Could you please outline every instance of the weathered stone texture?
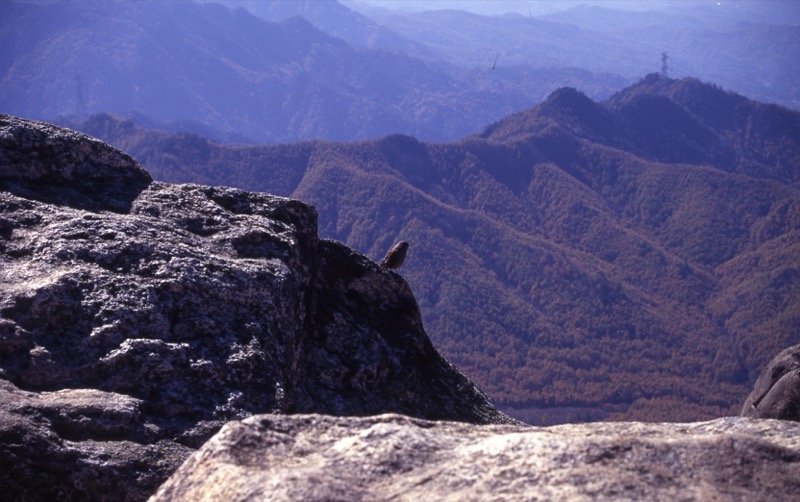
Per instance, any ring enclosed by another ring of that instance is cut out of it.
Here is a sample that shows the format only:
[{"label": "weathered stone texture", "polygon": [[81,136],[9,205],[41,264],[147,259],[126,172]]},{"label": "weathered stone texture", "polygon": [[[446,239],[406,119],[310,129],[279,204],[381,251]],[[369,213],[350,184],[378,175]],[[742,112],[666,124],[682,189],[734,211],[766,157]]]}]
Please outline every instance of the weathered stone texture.
[{"label": "weathered stone texture", "polygon": [[513,421],[496,410],[475,386],[435,352],[423,329],[416,303],[406,281],[338,243],[318,240],[315,209],[298,201],[228,188],[157,183],[126,154],[81,134],[32,121],[0,115],[0,378],[2,398],[0,430],[0,492],[18,501],[51,494],[62,500],[140,500],[152,492],[180,462],[228,421],[262,413],[317,412],[360,415],[387,412],[481,423]]},{"label": "weathered stone texture", "polygon": [[787,420],[800,421],[800,345],[795,345],[784,350],[775,357],[767,366],[757,380],[752,391],[745,401],[741,412],[742,416],[758,418],[769,418]]},{"label": "weathered stone texture", "polygon": [[158,427],[143,420],[142,401],[124,395],[91,389],[68,389],[52,392],[25,392],[4,380],[0,380],[0,484],[4,500],[26,501],[61,500],[143,500],[195,450],[171,440],[158,440]]},{"label": "weathered stone texture", "polygon": [[697,500],[752,501],[756,500],[795,501],[800,489],[800,423],[729,418],[686,424],[600,423],[539,428],[502,425],[485,426],[448,422],[432,422],[395,415],[349,418],[316,415],[296,416],[261,415],[228,424],[187,461],[150,501],[233,501],[256,500],[291,501],[355,500],[548,501],[631,500],[668,502]]},{"label": "weathered stone texture", "polygon": [[126,212],[131,202],[152,180],[149,174],[128,155],[86,135],[45,123],[23,120],[0,113],[0,184],[28,198],[94,210]]}]

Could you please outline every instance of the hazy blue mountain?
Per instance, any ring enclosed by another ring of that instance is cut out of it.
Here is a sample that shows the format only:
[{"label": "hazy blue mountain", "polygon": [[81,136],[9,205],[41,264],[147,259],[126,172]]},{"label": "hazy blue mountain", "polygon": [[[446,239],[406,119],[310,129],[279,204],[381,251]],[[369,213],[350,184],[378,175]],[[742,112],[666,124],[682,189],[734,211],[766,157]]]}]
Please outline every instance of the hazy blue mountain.
[{"label": "hazy blue mountain", "polygon": [[573,69],[546,71],[466,71],[451,73],[434,64],[399,53],[353,46],[316,28],[303,18],[293,17],[281,22],[268,22],[241,9],[230,10],[221,5],[186,2],[101,2],[75,0],[68,2],[27,3],[22,1],[1,4],[0,41],[4,49],[0,63],[0,110],[23,117],[45,119],[78,113],[103,111],[148,117],[157,122],[199,123],[228,137],[248,138],[252,141],[271,142],[313,138],[342,139],[368,138],[399,132],[434,140],[461,137],[537,100],[561,84],[582,82],[596,96],[607,96],[621,85],[624,80]]},{"label": "hazy blue mountain", "polygon": [[773,25],[778,8],[764,9],[771,15],[751,16],[753,22],[741,23],[741,8],[723,16],[709,6],[625,12],[595,7],[579,7],[556,15],[488,17],[456,11],[434,11],[408,14],[384,11],[369,18],[333,1],[226,1],[233,11],[214,3],[136,1],[108,2],[76,0],[45,2],[6,1],[0,7],[0,110],[21,116],[44,119],[103,111],[120,114],[173,130],[188,130],[230,141],[275,142],[317,138],[346,140],[401,133],[428,140],[454,140],[543,99],[562,85],[580,88],[593,99],[604,99],[642,74],[659,68],[661,53],[668,49],[670,75],[698,75],[757,99],[796,107],[799,99],[795,76],[800,72],[800,28],[786,15],[787,24]]},{"label": "hazy blue mountain", "polygon": [[501,119],[481,133],[451,143],[431,143],[400,135],[349,143],[318,141],[263,147],[225,146],[194,135],[162,134],[104,114],[76,126],[123,148],[142,162],[157,180],[230,185],[300,198],[318,208],[321,235],[340,240],[377,260],[399,238],[412,243],[401,274],[411,283],[433,343],[505,410],[538,423],[606,417],[655,420],[695,420],[736,413],[764,365],[781,350],[800,341],[800,113],[779,106],[762,104],[693,79],[667,80],[653,74],[601,103],[572,88],[561,88],[533,107]]},{"label": "hazy blue mountain", "polygon": [[701,2],[681,1],[668,4],[641,2],[641,10],[632,11],[619,8],[619,3],[607,2],[603,5],[579,5],[561,12],[544,15],[516,15],[493,17],[453,10],[433,10],[413,13],[381,10],[367,11],[382,25],[435,51],[439,58],[468,67],[491,65],[495,57],[502,66],[574,67],[620,75],[629,79],[660,69],[662,53],[668,52],[668,73],[674,77],[697,77],[760,100],[800,109],[800,89],[796,84],[800,69],[800,9],[795,2]]},{"label": "hazy blue mountain", "polygon": [[[718,5],[714,2],[676,2],[671,8],[642,12],[623,12],[606,8],[582,6],[569,11],[542,17],[551,21],[575,24],[582,29],[608,35],[630,44],[629,49],[619,53],[636,54],[642,64],[648,56],[652,64],[653,56],[667,50],[669,57],[668,64],[674,76],[694,76],[716,82],[721,85],[760,100],[800,108],[800,93],[795,83],[800,72],[800,8],[791,2],[753,2],[741,1]],[[609,71],[614,71],[615,65],[609,65]]]},{"label": "hazy blue mountain", "polygon": [[433,55],[426,47],[402,36],[380,25],[371,19],[347,7],[335,0],[225,0],[217,2],[232,8],[243,8],[258,16],[270,21],[282,21],[295,16],[303,17],[317,27],[327,33],[357,46],[400,52],[416,56]]},{"label": "hazy blue mountain", "polygon": [[569,2],[556,2],[567,7],[556,12],[542,13],[541,18],[578,25],[582,27],[604,32],[643,26],[655,26],[661,24],[673,24],[680,20],[695,25],[692,29],[703,27],[710,30],[727,30],[745,21],[752,23],[780,25],[785,24],[800,24],[800,8],[791,0],[741,0],[725,2],[694,0],[672,0],[643,2],[634,0],[626,5],[622,2],[613,0],[579,1]]}]

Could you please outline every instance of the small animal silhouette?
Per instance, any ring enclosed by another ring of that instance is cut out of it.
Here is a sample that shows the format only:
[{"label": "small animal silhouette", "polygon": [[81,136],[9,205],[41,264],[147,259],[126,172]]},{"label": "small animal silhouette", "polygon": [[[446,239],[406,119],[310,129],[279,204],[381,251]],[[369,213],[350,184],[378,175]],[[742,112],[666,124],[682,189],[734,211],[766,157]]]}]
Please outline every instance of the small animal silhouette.
[{"label": "small animal silhouette", "polygon": [[409,245],[409,243],[404,241],[400,241],[393,246],[387,253],[385,257],[380,261],[380,266],[387,269],[395,269],[400,267],[404,263]]}]

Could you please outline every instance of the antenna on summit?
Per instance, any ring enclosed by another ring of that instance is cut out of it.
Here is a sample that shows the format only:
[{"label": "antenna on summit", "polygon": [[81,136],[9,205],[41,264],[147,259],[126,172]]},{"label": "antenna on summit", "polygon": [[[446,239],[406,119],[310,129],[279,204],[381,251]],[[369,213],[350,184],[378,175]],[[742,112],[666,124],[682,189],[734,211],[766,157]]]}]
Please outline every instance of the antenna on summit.
[{"label": "antenna on summit", "polygon": [[86,104],[84,99],[82,82],[81,73],[77,71],[76,76],[76,116],[80,118],[84,118],[87,114],[87,109]]},{"label": "antenna on summit", "polygon": [[668,59],[669,59],[667,50],[661,54],[661,74],[660,72],[661,77],[665,79],[667,78],[668,68]]}]

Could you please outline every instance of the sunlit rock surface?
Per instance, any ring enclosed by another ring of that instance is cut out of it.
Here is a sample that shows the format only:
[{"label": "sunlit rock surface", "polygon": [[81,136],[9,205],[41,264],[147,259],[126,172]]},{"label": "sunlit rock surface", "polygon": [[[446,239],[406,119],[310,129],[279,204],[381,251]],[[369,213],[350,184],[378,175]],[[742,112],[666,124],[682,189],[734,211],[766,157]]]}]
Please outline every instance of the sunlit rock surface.
[{"label": "sunlit rock surface", "polygon": [[651,424],[631,422],[566,425],[545,428],[495,425],[483,426],[450,422],[432,422],[395,415],[349,418],[316,415],[286,416],[262,415],[230,423],[200,449],[159,490],[151,501],[338,500],[462,500],[479,501],[632,500],[673,502],[679,500],[753,501],[758,500],[795,501],[800,490],[800,423],[728,417],[707,422],[681,424],[671,423]]}]

